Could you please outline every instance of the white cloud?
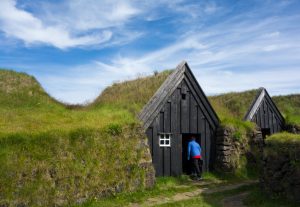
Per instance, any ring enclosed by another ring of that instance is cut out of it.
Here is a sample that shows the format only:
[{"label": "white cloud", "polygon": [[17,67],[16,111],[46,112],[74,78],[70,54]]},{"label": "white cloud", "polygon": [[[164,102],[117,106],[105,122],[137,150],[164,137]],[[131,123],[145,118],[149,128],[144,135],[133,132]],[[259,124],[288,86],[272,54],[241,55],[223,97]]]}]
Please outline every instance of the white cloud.
[{"label": "white cloud", "polygon": [[100,49],[104,45],[108,45],[125,44],[139,37],[143,32],[135,29],[127,25],[130,21],[139,20],[146,21],[159,19],[163,16],[170,17],[175,14],[181,14],[181,18],[175,18],[174,21],[181,21],[185,23],[191,19],[196,19],[204,15],[214,13],[218,8],[215,3],[200,4],[196,3],[188,3],[182,0],[176,0],[172,1],[164,0],[158,2],[152,1],[126,0],[67,0],[55,2],[56,3],[39,1],[22,4],[21,0],[0,0],[1,11],[0,16],[0,30],[5,33],[7,37],[22,40],[27,46],[44,44],[56,47],[62,49],[74,47],[93,47],[98,46]]},{"label": "white cloud", "polygon": [[[117,24],[121,24],[137,12],[134,8],[124,2],[114,5],[108,1],[98,4],[94,1],[87,2],[78,0],[70,2],[67,10],[57,10],[57,13],[45,12],[50,19],[45,18],[39,18],[28,12],[17,7],[17,2],[14,0],[2,0],[0,3],[1,10],[0,17],[0,29],[9,37],[13,37],[24,41],[26,45],[37,44],[45,44],[54,46],[62,49],[71,47],[91,45],[98,45],[112,39],[113,33],[109,27]],[[98,9],[102,7],[102,11]],[[56,21],[54,17],[58,18]]]},{"label": "white cloud", "polygon": [[103,29],[110,28],[122,25],[126,23],[130,18],[139,14],[140,10],[134,6],[132,4],[129,0],[116,0],[118,1],[104,0],[100,1],[96,0],[67,0],[62,3],[55,5],[50,6],[47,4],[42,6],[47,14],[43,17],[48,21],[57,23],[60,25],[64,25],[71,29],[71,30],[84,31],[96,29]]},{"label": "white cloud", "polygon": [[[49,66],[54,71],[63,71],[49,75],[35,74],[50,93],[57,98],[64,101],[76,103],[91,100],[97,96],[101,90],[115,81],[133,78],[139,73],[149,74],[153,71],[174,68],[182,60],[187,60],[202,87],[207,94],[214,94],[232,91],[239,91],[264,86],[273,94],[293,93],[300,92],[300,75],[298,66],[300,65],[300,44],[299,27],[295,26],[300,20],[300,16],[291,14],[282,16],[272,15],[264,16],[266,11],[276,11],[276,8],[265,7],[258,11],[256,9],[237,15],[230,16],[206,27],[195,27],[196,21],[189,22],[175,34],[176,40],[163,47],[154,49],[148,53],[135,51],[131,55],[130,51],[120,52],[103,60],[99,58],[88,63],[77,66]],[[50,18],[52,14],[45,17],[52,20],[54,25],[64,25],[72,31],[79,31],[92,28],[108,28],[125,24],[132,16],[144,13],[147,19],[151,7],[155,7],[156,2],[151,1],[133,6],[127,2],[124,13],[111,19],[101,16],[101,14],[112,13],[108,8],[99,6],[101,4],[84,4],[83,1],[76,0],[78,5],[65,4],[67,14],[65,19],[61,16]],[[193,6],[180,8],[180,0],[173,4],[168,1],[163,3],[169,8],[173,8],[177,13],[195,9]],[[85,9],[86,13],[79,14],[81,8],[94,7],[96,11],[103,8],[103,12],[92,12],[93,8]],[[80,23],[72,27],[72,18]],[[160,17],[150,15],[154,20]],[[42,25],[46,20],[40,20]]]}]

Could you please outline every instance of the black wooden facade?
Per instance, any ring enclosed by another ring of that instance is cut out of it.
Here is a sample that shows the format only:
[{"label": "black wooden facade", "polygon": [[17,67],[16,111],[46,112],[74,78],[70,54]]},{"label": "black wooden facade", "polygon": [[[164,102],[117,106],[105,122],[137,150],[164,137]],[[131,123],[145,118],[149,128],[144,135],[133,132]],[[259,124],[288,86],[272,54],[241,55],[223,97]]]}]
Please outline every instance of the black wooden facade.
[{"label": "black wooden facade", "polygon": [[[187,63],[183,61],[165,81],[143,109],[139,116],[144,125],[148,139],[152,157],[153,164],[156,172],[156,176],[175,176],[180,175],[185,172],[187,163],[186,158],[186,145],[191,135],[196,136],[198,143],[202,146],[203,168],[204,172],[210,169],[215,152],[215,135],[216,129],[219,123],[219,119],[210,104],[208,100],[191,71]],[[166,137],[171,140],[163,142],[161,137]],[[171,146],[162,146],[163,143]]]},{"label": "black wooden facade", "polygon": [[269,135],[282,131],[284,128],[285,121],[283,117],[270,96],[265,88],[260,88],[260,89],[257,95],[245,117],[245,120],[251,121],[256,123],[258,127],[260,127],[264,138]]}]

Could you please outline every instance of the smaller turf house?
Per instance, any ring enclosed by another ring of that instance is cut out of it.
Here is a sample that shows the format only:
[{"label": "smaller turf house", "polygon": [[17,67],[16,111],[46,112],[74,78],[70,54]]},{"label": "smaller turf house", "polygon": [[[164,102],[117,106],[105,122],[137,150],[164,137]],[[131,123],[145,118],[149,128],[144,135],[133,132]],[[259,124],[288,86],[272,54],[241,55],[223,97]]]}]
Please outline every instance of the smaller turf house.
[{"label": "smaller turf house", "polygon": [[270,96],[265,88],[260,88],[257,93],[257,94],[250,107],[244,118],[244,120],[254,122],[261,130],[263,138],[265,138],[270,135],[281,131],[284,129],[285,122],[284,118]]},{"label": "smaller turf house", "polygon": [[215,136],[217,128],[219,124],[219,119],[193,74],[191,70],[186,62],[182,62],[166,79],[148,102],[143,108],[138,117],[142,122],[148,138],[153,164],[156,172],[156,176],[176,176],[184,173],[188,173],[187,154],[186,150],[189,139],[192,135],[196,136],[198,143],[202,146],[203,168],[204,171],[208,171],[211,167],[214,159],[215,151]]}]

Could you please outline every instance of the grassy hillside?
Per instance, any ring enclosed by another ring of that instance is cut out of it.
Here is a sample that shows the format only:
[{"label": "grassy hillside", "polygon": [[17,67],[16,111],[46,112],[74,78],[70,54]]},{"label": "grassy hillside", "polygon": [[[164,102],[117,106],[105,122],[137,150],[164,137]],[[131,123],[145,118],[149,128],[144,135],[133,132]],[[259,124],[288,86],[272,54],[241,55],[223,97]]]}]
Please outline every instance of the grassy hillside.
[{"label": "grassy hillside", "polygon": [[[108,88],[89,106],[72,108],[58,102],[49,96],[35,79],[27,74],[0,69],[0,205],[9,203],[42,206],[48,206],[65,203],[69,204],[93,197],[99,197],[125,190],[132,190],[144,185],[149,168],[141,168],[140,163],[149,161],[150,157],[143,143],[146,139],[135,117],[172,71],[167,71],[151,76],[115,84]],[[239,93],[231,93],[214,96],[209,98],[223,124],[233,126],[237,131],[234,137],[239,138],[254,126],[250,123],[241,120],[256,95],[257,89]],[[299,95],[273,97],[276,103],[288,119],[299,123]]]},{"label": "grassy hillside", "polygon": [[259,91],[259,89],[253,90],[252,90],[241,92],[233,92],[209,97],[209,100],[216,111],[220,119],[223,120],[230,117],[242,120],[244,117],[254,99]]},{"label": "grassy hillside", "polygon": [[66,106],[54,100],[43,90],[38,82],[34,78],[23,73],[19,73],[5,70],[0,70],[0,133],[22,132],[37,133],[43,131],[58,129],[71,130],[75,128],[102,128],[112,123],[121,124],[121,125],[135,122],[134,116],[125,109],[112,107],[112,106],[103,104],[102,107],[94,108],[83,108],[71,110],[68,110]]},{"label": "grassy hillside", "polygon": [[19,73],[0,69],[0,206],[52,206],[66,204],[71,204],[95,197],[100,197],[123,191],[130,191],[144,186],[151,171],[151,166],[145,166],[150,160],[149,153],[145,147],[146,138],[139,126],[133,114],[124,108],[114,106],[104,103],[96,107],[80,107],[76,109],[71,109],[49,97],[34,78],[23,73]]},{"label": "grassy hillside", "polygon": [[47,94],[45,92],[35,78],[24,73],[18,73],[13,71],[5,70],[0,70],[0,108],[29,108],[52,107],[62,107],[62,105],[53,99]]},{"label": "grassy hillside", "polygon": [[277,96],[272,97],[274,101],[277,105],[280,111],[282,112],[288,123],[294,123],[300,125],[300,94],[293,94],[295,95]]},{"label": "grassy hillside", "polygon": [[[216,111],[221,120],[226,123],[229,120],[233,121],[234,120],[242,120],[244,117],[260,89],[251,90],[242,92],[233,92],[209,97],[209,100]],[[277,96],[271,97],[285,118],[288,123],[300,124],[300,94],[295,94],[293,95]]]}]

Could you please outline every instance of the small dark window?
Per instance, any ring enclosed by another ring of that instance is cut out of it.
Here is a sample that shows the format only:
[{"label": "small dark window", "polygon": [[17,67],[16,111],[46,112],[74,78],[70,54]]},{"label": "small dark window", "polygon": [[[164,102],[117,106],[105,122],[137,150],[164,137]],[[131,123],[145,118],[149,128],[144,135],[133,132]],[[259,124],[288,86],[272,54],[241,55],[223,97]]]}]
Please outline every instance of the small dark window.
[{"label": "small dark window", "polygon": [[185,100],[186,98],[186,94],[182,94],[182,99]]}]

